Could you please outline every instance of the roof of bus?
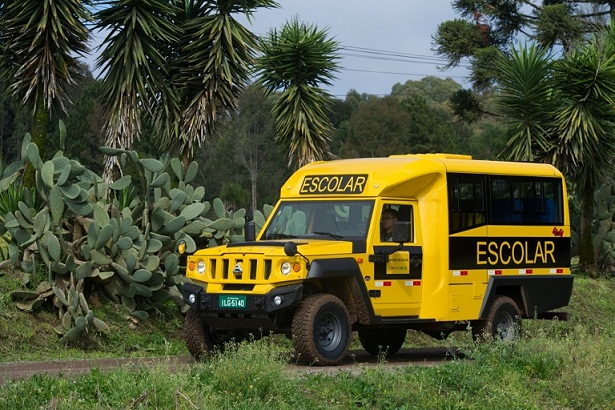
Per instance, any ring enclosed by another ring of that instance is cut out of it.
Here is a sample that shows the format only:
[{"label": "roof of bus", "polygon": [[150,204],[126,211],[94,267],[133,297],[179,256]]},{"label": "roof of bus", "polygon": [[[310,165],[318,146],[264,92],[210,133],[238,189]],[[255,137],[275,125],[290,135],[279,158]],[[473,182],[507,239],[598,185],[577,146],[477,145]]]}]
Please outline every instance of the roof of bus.
[{"label": "roof of bus", "polygon": [[286,182],[281,189],[281,197],[329,196],[333,195],[382,196],[397,196],[403,187],[403,196],[418,197],[420,192],[430,188],[436,182],[445,183],[446,172],[526,176],[561,176],[560,172],[552,165],[541,163],[513,162],[474,160],[469,156],[452,154],[410,154],[406,155],[393,155],[389,157],[348,159],[313,162],[296,171]]}]

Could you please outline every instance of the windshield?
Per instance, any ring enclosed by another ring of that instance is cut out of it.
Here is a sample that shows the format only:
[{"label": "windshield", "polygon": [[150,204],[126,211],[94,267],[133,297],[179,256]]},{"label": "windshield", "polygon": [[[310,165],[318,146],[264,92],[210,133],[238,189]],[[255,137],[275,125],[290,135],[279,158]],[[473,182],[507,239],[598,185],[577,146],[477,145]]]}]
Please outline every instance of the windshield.
[{"label": "windshield", "polygon": [[365,239],[373,207],[373,201],[355,201],[345,200],[335,201],[328,200],[324,201],[287,201],[281,202],[275,211],[274,217],[267,227],[262,239],[272,239],[316,237],[336,240],[347,239],[353,240]]}]

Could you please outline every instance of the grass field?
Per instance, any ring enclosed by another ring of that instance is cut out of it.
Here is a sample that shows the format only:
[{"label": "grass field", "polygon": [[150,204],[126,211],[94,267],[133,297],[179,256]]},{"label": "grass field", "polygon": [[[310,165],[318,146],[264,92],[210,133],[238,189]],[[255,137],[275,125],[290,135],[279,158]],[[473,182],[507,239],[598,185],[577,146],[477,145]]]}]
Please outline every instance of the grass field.
[{"label": "grass field", "polygon": [[[615,409],[615,390],[612,385],[615,371],[615,281],[576,277],[571,306],[566,309],[573,316],[569,322],[524,320],[524,338],[512,344],[474,344],[467,333],[455,333],[446,341],[436,341],[410,331],[406,347],[450,345],[461,348],[467,356],[434,366],[410,365],[392,368],[383,365],[363,369],[359,375],[348,372],[308,374],[290,371],[288,363],[291,347],[286,338],[266,338],[252,343],[231,346],[227,352],[203,363],[193,365],[188,370],[170,374],[165,367],[148,370],[125,369],[107,372],[95,371],[75,378],[40,376],[9,383],[0,388],[0,409],[123,409],[127,408],[160,409],[343,409],[356,408],[381,409]],[[130,321],[118,306],[103,304],[97,309],[113,330],[106,336],[91,335],[80,349],[59,347],[53,327],[58,321],[52,313],[25,314],[15,309],[5,291],[20,279],[6,274],[0,280],[0,352],[1,360],[32,360],[36,359],[168,355],[187,354],[181,338],[181,317],[177,315],[155,317],[141,325]]]}]

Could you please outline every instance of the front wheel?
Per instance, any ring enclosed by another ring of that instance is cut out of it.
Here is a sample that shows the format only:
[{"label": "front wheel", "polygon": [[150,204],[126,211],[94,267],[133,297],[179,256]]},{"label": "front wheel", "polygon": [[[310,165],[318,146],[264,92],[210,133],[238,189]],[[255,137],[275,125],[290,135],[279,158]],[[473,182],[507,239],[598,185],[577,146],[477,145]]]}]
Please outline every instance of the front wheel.
[{"label": "front wheel", "polygon": [[334,365],[340,363],[346,356],[350,341],[351,330],[346,307],[337,297],[329,294],[316,294],[302,301],[294,314],[292,325],[293,344],[299,360],[307,364]]},{"label": "front wheel", "polygon": [[475,341],[483,340],[486,338],[496,340],[511,341],[518,337],[521,333],[521,313],[516,303],[510,297],[504,296],[497,296],[489,310],[486,319],[472,322],[472,334]]},{"label": "front wheel", "polygon": [[206,322],[202,319],[197,310],[191,308],[187,313],[184,320],[184,339],[189,352],[195,360],[199,360],[210,355],[215,346],[210,333],[210,329]]}]

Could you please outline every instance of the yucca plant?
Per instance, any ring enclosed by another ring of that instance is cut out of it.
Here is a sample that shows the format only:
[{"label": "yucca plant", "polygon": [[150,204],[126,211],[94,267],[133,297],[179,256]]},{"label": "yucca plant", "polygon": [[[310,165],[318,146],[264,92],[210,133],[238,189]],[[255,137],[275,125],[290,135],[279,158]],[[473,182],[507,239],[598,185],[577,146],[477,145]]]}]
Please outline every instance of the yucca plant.
[{"label": "yucca plant", "polygon": [[[64,110],[68,99],[68,90],[75,77],[80,70],[78,58],[83,57],[89,50],[87,46],[90,36],[89,31],[85,25],[91,18],[88,8],[92,1],[52,0],[9,0],[2,3],[0,13],[0,76],[12,80],[7,92],[16,97],[33,112],[32,139],[42,153],[44,147],[43,143],[48,136],[50,113],[52,108]],[[25,184],[30,187],[34,186],[32,172],[31,179]]]},{"label": "yucca plant", "polygon": [[276,141],[287,146],[289,165],[295,164],[299,167],[313,161],[323,159],[329,154],[329,144],[332,126],[326,114],[331,97],[319,87],[323,85],[330,85],[338,66],[336,53],[339,49],[339,43],[329,38],[327,30],[319,30],[316,26],[304,24],[295,18],[283,26],[281,30],[272,30],[261,42],[262,56],[258,59],[257,68],[259,76],[257,83],[263,86],[270,93],[281,91],[275,100],[272,110],[276,125]]},{"label": "yucca plant", "polygon": [[511,59],[501,59],[499,63],[501,92],[499,100],[499,112],[506,116],[513,131],[508,147],[509,157],[515,160],[532,160],[539,158],[554,164],[568,176],[580,190],[581,214],[579,253],[580,268],[594,277],[598,275],[593,244],[592,224],[594,213],[594,191],[614,172],[615,132],[615,24],[611,24],[609,29],[596,35],[587,43],[574,48],[560,60],[554,61],[535,47],[521,48],[514,52]]}]

